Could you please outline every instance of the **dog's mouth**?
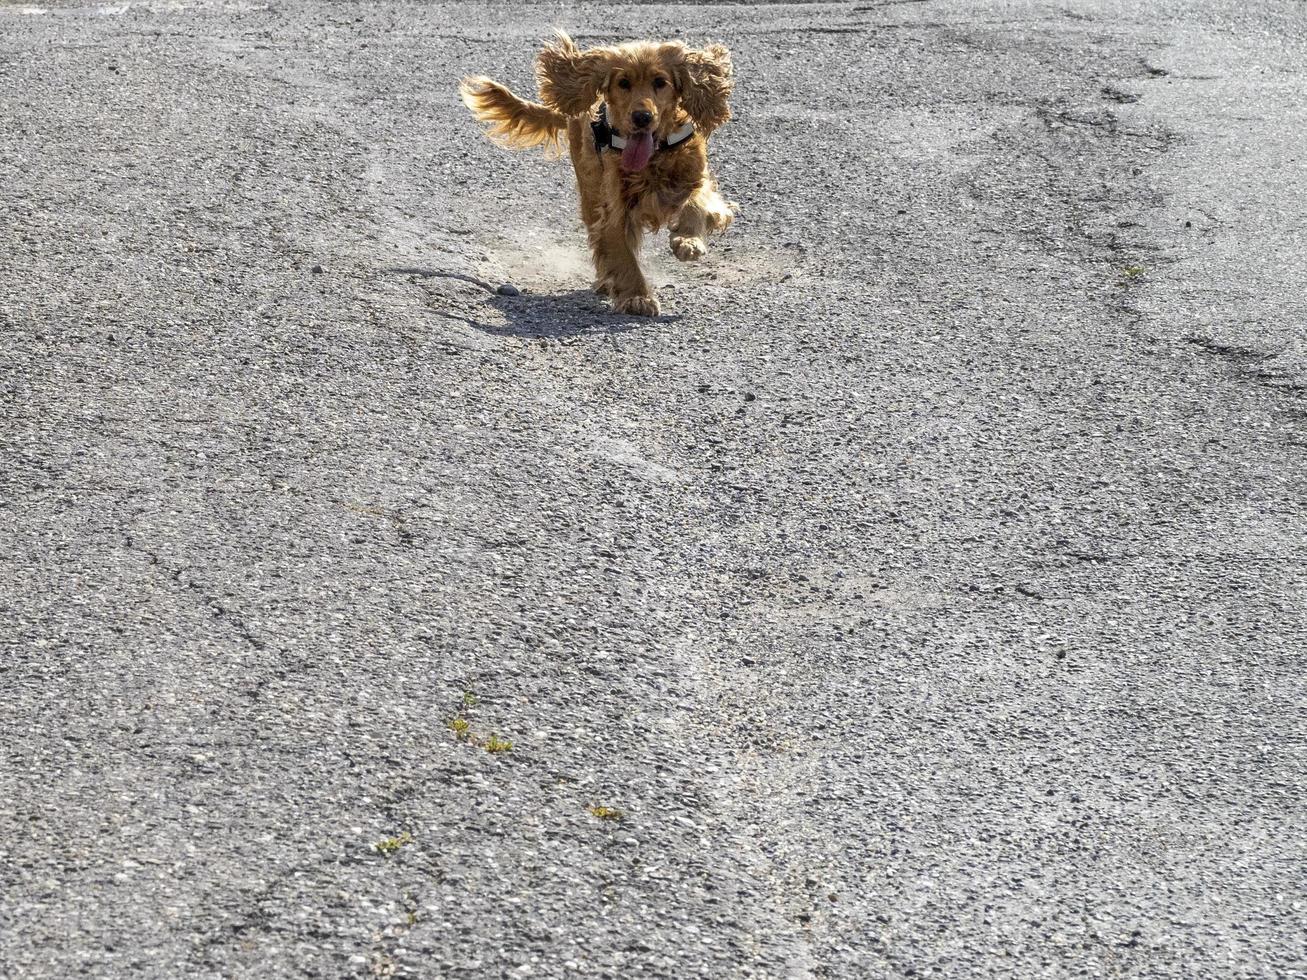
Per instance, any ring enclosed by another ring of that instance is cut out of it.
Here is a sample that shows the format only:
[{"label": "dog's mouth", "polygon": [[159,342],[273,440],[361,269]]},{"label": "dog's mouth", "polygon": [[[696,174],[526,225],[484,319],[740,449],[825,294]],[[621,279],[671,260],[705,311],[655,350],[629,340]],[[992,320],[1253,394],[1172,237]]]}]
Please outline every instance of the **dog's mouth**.
[{"label": "dog's mouth", "polygon": [[621,168],[630,172],[637,172],[643,170],[648,164],[654,149],[654,142],[652,133],[648,131],[630,133],[621,155]]}]

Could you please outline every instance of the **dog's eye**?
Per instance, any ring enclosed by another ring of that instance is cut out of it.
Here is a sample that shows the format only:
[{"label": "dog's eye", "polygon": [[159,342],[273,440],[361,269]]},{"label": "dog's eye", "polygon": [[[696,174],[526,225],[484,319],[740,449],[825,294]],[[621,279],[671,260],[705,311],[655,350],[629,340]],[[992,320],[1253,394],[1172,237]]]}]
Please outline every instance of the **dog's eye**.
[{"label": "dog's eye", "polygon": [[631,87],[631,83],[629,79],[624,78],[619,80],[618,85],[621,88],[628,91]]},{"label": "dog's eye", "polygon": [[654,89],[661,89],[666,87],[668,83],[667,79],[660,77],[655,77],[653,84]]}]

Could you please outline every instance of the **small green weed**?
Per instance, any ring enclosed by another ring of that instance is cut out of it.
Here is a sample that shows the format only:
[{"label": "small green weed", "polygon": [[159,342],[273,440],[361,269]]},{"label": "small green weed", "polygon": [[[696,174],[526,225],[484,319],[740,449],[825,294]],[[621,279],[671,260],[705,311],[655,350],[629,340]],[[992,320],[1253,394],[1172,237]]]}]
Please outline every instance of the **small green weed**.
[{"label": "small green weed", "polygon": [[448,726],[455,736],[461,740],[469,738],[470,724],[466,719],[460,717],[455,717],[449,721]]},{"label": "small green weed", "polygon": [[620,809],[612,807],[600,805],[592,805],[587,809],[591,815],[601,820],[617,822],[623,820],[625,816],[625,812]]},{"label": "small green weed", "polygon": [[485,748],[487,752],[494,754],[505,753],[511,751],[514,743],[510,740],[501,739],[496,735],[492,735],[485,741]]},{"label": "small green weed", "polygon": [[386,838],[380,841],[376,842],[373,846],[375,850],[385,856],[391,856],[402,848],[413,842],[413,836],[407,831],[396,837]]},{"label": "small green weed", "polygon": [[1138,265],[1131,265],[1123,268],[1122,273],[1123,277],[1128,281],[1136,279],[1143,276],[1147,271],[1144,266]]}]

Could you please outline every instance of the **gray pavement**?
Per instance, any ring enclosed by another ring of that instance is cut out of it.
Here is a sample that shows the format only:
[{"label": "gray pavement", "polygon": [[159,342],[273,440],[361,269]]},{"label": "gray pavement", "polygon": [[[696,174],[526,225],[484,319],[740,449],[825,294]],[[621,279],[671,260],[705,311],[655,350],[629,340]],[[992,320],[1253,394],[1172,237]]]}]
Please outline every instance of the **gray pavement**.
[{"label": "gray pavement", "polygon": [[[0,24],[0,976],[25,977],[1290,977],[1307,975],[1304,664],[1307,647],[1307,259],[1303,243],[1307,3],[1276,2],[660,5],[160,2],[70,6],[1,2]],[[456,99],[458,77],[485,72],[529,93],[532,53],[554,25],[588,41],[669,36],[729,43],[738,69],[737,119],[713,137],[712,157],[742,216],[701,267],[678,266],[657,239],[647,253],[666,315],[652,322],[609,316],[593,294],[567,165],[491,147]]]}]

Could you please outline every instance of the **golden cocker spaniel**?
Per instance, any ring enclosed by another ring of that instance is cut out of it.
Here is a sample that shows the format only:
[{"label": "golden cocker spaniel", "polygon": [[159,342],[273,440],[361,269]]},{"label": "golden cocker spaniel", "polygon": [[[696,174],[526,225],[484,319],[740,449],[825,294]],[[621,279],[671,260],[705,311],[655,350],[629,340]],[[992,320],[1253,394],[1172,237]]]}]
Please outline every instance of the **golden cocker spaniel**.
[{"label": "golden cocker spaniel", "polygon": [[597,274],[595,289],[610,296],[616,312],[656,317],[660,307],[636,258],[644,231],[670,227],[670,248],[679,260],[699,259],[706,252],[706,234],[725,231],[737,207],[721,198],[706,159],[706,138],[731,117],[728,101],[734,81],[729,51],[718,43],[694,50],[679,42],[638,42],[581,50],[562,32],[538,54],[536,70],[541,103],[525,101],[500,84],[481,76],[463,80],[461,97],[478,119],[489,124],[487,136],[513,149],[541,146],[556,150],[564,131],[578,184],[581,209]]}]

